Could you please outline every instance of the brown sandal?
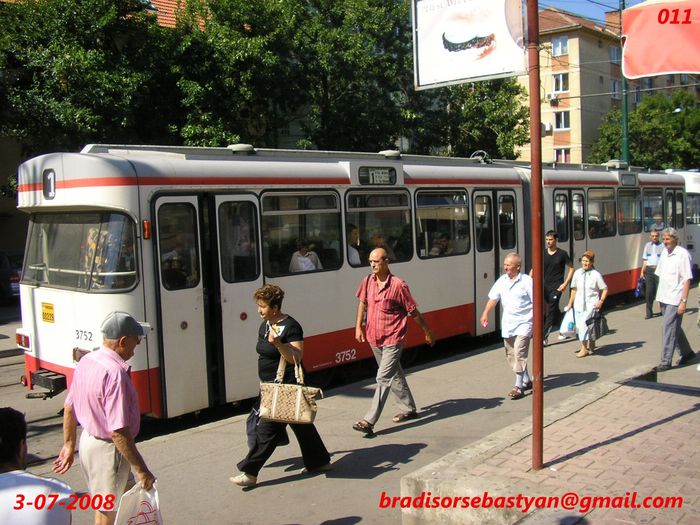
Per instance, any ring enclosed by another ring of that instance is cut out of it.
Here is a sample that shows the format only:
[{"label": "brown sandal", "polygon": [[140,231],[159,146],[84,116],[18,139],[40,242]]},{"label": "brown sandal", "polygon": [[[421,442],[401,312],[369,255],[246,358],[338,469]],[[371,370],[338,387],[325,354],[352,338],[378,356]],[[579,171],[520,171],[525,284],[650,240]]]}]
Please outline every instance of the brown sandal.
[{"label": "brown sandal", "polygon": [[520,399],[524,397],[522,390],[517,387],[513,387],[513,388],[510,393],[509,391],[508,397],[513,400],[515,400]]},{"label": "brown sandal", "polygon": [[412,412],[407,412],[398,414],[393,417],[392,420],[395,423],[400,423],[404,421],[411,420],[417,418],[417,413],[414,411],[410,411]]},{"label": "brown sandal", "polygon": [[363,433],[369,436],[373,435],[373,425],[363,419],[356,422],[352,427],[355,430]]}]

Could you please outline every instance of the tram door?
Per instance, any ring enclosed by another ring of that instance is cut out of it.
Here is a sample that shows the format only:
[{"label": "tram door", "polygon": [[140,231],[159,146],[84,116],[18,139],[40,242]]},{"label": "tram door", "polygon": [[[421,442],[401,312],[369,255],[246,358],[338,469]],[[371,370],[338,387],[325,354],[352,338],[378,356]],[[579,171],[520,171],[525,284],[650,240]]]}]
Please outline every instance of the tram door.
[{"label": "tram door", "polygon": [[225,398],[227,402],[255,396],[259,389],[257,365],[257,354],[254,350],[260,320],[253,297],[254,292],[263,285],[259,236],[257,201],[253,195],[217,195],[215,199],[215,204],[219,275],[217,303],[220,305],[223,367],[225,387]]},{"label": "tram door", "polygon": [[558,235],[558,246],[567,251],[576,268],[576,262],[587,248],[586,241],[586,210],[584,192],[580,190],[567,189],[554,191],[554,229]]},{"label": "tram door", "polygon": [[482,312],[488,300],[488,292],[498,276],[498,250],[495,242],[494,211],[494,191],[474,191],[473,196],[473,214],[474,234],[475,274],[474,278],[475,286],[475,306],[476,336],[493,331],[496,326],[497,310],[491,312],[488,327],[484,328],[479,321]]},{"label": "tram door", "polygon": [[477,335],[493,331],[499,326],[499,308],[492,311],[489,318],[489,326],[485,328],[479,322],[480,316],[488,300],[488,291],[503,272],[502,265],[504,256],[512,252],[520,253],[518,214],[516,207],[516,197],[514,192],[509,190],[497,191],[475,191],[473,195],[473,222],[475,226],[474,240],[475,258],[475,303],[476,331]]},{"label": "tram door", "polygon": [[201,244],[199,203],[197,196],[162,196],[155,201],[155,210],[157,241],[157,264],[159,279],[160,316],[159,329],[162,386],[164,390],[164,403],[167,415],[171,417],[200,409],[209,405],[209,394],[207,370],[205,327],[205,296],[202,275]]}]

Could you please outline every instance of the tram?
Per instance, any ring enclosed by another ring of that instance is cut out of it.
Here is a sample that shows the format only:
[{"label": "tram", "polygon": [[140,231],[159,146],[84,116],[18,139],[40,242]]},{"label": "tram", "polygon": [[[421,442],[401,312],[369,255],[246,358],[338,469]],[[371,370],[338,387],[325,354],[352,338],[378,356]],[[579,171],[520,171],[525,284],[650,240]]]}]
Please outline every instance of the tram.
[{"label": "tram", "polygon": [[[491,285],[502,272],[502,257],[513,251],[521,253],[527,271],[532,237],[529,166],[515,163],[405,155],[395,151],[360,153],[255,149],[246,145],[212,148],[111,145],[88,145],[80,152],[41,155],[20,165],[18,176],[19,209],[29,214],[30,222],[20,290],[23,327],[17,330],[17,344],[25,351],[26,386],[46,388],[52,394],[68,387],[77,361],[101,345],[100,323],[110,310],[125,310],[151,328],[130,362],[142,413],[164,419],[258,395],[255,343],[259,321],[252,293],[265,283],[276,283],[286,291],[284,310],[299,319],[305,329],[305,366],[312,375],[373,356],[368,345],[355,342],[356,289],[369,271],[367,255],[377,244],[387,247],[393,272],[405,279],[438,340],[460,334],[483,335],[500,327],[495,315],[486,329],[478,321]],[[576,260],[587,248],[598,252],[597,265],[614,294],[633,290],[640,270],[645,223],[658,213],[683,230],[684,181],[680,176],[635,172],[615,166],[554,166],[543,168],[544,230],[557,230],[561,244]],[[318,265],[300,268],[291,262],[302,245],[316,253]],[[410,326],[406,347],[418,347],[424,342],[419,329]]]},{"label": "tram", "polygon": [[694,275],[697,277],[700,273],[699,265],[700,261],[700,247],[698,244],[700,241],[700,171],[696,170],[681,171],[679,170],[666,170],[667,173],[683,177],[685,181],[686,202],[685,227],[685,233],[687,242],[686,247],[690,253],[692,258]]}]

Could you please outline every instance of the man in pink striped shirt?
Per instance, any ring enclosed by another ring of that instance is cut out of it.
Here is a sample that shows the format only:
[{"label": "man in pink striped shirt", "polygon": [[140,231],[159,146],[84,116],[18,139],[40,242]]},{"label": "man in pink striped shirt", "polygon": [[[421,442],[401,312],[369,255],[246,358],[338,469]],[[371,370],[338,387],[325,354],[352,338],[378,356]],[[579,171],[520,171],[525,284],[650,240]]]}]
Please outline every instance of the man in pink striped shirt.
[{"label": "man in pink striped shirt", "polygon": [[[402,411],[392,418],[397,423],[417,417],[416,405],[409,388],[400,361],[401,355],[407,330],[407,316],[412,317],[424,331],[426,343],[434,345],[433,335],[426,321],[419,311],[406,283],[389,271],[389,260],[386,250],[380,247],[371,252],[369,258],[372,274],[363,280],[356,294],[359,300],[356,322],[356,340],[361,343],[368,341],[378,364],[377,385],[371,406],[365,417],[354,424],[353,429],[372,436],[374,425],[380,416],[390,391],[398,398]],[[366,335],[362,327],[366,312]]]},{"label": "man in pink striped shirt", "polygon": [[137,394],[130,377],[130,367],[127,362],[131,358],[145,333],[143,328],[135,319],[125,312],[112,312],[105,319],[101,327],[104,339],[101,348],[84,356],[79,362],[75,370],[72,383],[64,405],[64,444],[54,464],[53,471],[62,474],[69,470],[74,460],[78,421],[83,428],[80,440],[81,467],[92,495],[113,496],[111,509],[95,510],[95,525],[110,525],[114,523],[119,498],[135,482],[130,468],[135,470],[143,489],[150,490],[155,480],[138,450],[134,440],[140,429],[140,414]]}]

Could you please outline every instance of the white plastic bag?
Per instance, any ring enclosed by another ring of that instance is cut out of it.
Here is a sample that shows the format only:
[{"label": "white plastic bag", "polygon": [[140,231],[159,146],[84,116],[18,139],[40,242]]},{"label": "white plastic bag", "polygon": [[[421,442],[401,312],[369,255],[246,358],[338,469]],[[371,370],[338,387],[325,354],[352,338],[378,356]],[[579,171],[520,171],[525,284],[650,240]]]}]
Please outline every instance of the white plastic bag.
[{"label": "white plastic bag", "polygon": [[158,495],[156,482],[150,491],[144,490],[138,482],[130,490],[123,494],[120,500],[116,518],[115,525],[163,525],[163,520],[160,512]]},{"label": "white plastic bag", "polygon": [[573,308],[569,308],[566,312],[562,321],[560,328],[560,334],[566,337],[574,337],[576,334],[576,328],[575,321],[574,312]]}]

